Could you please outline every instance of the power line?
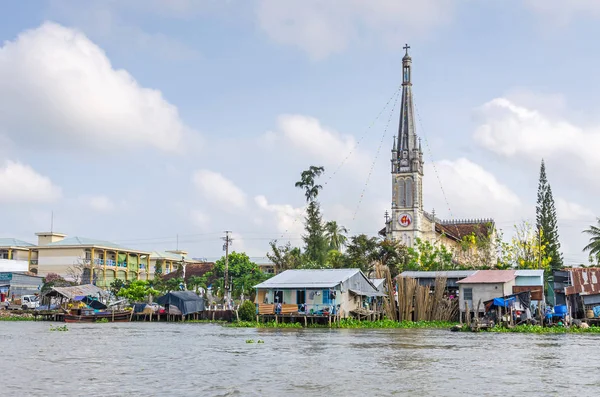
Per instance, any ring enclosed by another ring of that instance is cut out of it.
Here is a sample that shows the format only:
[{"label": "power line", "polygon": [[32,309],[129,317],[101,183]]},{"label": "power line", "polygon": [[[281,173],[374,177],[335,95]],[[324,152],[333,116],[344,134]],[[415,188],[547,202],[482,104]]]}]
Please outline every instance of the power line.
[{"label": "power line", "polygon": [[397,90],[395,97],[394,104],[389,115],[388,119],[386,124],[374,159],[372,163],[364,186],[362,190],[359,198],[358,203],[353,215],[352,222],[354,223],[357,214],[363,199],[371,177],[380,153],[393,115],[400,95],[401,90]]},{"label": "power line", "polygon": [[[338,172],[352,155],[358,147],[362,142],[377,121],[388,107],[393,98],[397,98],[397,90],[395,90],[381,110],[363,133],[354,146],[350,150],[346,156],[341,162],[337,168],[329,176],[323,184],[323,186],[327,186],[332,179]],[[301,211],[294,219],[294,220],[290,226],[288,226],[284,233],[280,234],[283,239],[285,234],[289,231],[290,227],[294,226],[300,218],[300,217],[304,215],[304,211]]]}]

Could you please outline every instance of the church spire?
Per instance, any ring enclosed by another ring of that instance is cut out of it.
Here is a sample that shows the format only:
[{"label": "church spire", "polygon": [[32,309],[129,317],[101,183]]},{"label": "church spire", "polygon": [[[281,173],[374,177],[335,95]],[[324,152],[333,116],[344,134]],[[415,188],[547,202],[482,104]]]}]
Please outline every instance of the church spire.
[{"label": "church spire", "polygon": [[397,144],[397,154],[398,158],[405,158],[412,157],[413,150],[418,150],[418,141],[415,130],[413,97],[412,92],[412,60],[408,52],[411,47],[407,44],[402,48],[406,51],[402,60],[403,68],[402,93],[399,126]]}]

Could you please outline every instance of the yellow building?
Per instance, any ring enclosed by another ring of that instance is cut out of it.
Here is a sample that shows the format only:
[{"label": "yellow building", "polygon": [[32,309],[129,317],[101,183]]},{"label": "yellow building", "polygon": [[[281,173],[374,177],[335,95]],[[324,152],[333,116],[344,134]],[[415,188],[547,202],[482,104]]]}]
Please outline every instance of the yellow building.
[{"label": "yellow building", "polygon": [[[151,253],[127,248],[108,241],[77,237],[66,238],[64,234],[49,232],[37,233],[38,238],[38,245],[30,248],[30,256],[36,258],[37,272],[41,276],[45,276],[49,273],[56,273],[63,277],[84,283],[93,283],[100,287],[107,287],[117,278],[127,281],[152,279],[154,275],[154,270],[150,265],[150,259]],[[93,267],[93,275],[89,270]]]},{"label": "yellow building", "polygon": [[30,248],[34,246],[34,244],[21,240],[13,238],[0,238],[0,259],[16,260],[27,261],[30,259],[29,256]]}]

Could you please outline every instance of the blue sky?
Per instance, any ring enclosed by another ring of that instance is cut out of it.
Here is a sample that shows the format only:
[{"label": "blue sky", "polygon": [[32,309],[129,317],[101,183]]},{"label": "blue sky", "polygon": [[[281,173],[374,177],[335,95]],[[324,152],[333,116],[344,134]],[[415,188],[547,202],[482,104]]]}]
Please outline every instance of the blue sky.
[{"label": "blue sky", "polygon": [[600,6],[596,1],[514,0],[430,0],[417,2],[393,0],[276,1],[272,0],[188,1],[55,1],[4,4],[0,31],[0,203],[1,235],[34,241],[34,233],[49,228],[51,210],[55,212],[55,229],[66,234],[110,240],[139,249],[173,249],[177,243],[196,257],[216,258],[221,255],[223,230],[234,231],[234,249],[246,251],[256,259],[264,256],[271,238],[301,244],[303,194],[292,186],[302,170],[313,163],[326,166],[322,197],[325,219],[336,219],[353,233],[377,233],[390,200],[389,152],[397,123],[398,108],[381,110],[399,86],[403,43],[411,43],[415,99],[421,121],[417,132],[426,142],[425,207],[446,218],[493,217],[508,237],[516,223],[533,218],[539,163],[544,156],[558,208],[561,238],[567,263],[585,261],[583,229],[593,222],[598,210],[594,196],[600,191],[594,177],[600,166],[595,150],[600,143],[597,112],[599,75],[596,71]]}]

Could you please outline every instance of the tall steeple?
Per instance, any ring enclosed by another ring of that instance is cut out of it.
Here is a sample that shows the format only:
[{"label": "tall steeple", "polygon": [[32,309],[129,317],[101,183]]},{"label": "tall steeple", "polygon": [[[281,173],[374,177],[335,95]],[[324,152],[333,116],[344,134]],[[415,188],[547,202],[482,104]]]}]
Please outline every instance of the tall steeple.
[{"label": "tall steeple", "polygon": [[423,231],[423,204],[422,193],[423,159],[420,141],[416,134],[412,88],[412,60],[408,52],[410,46],[404,45],[405,54],[402,60],[402,94],[398,134],[394,139],[391,162],[392,182],[392,216],[388,222],[386,236],[394,240],[399,241],[411,247],[416,238],[421,238]]},{"label": "tall steeple", "polygon": [[402,60],[402,69],[403,73],[402,84],[402,94],[398,134],[397,145],[397,154],[399,158],[412,159],[413,151],[418,149],[418,139],[416,134],[414,113],[414,109],[412,89],[412,60],[408,52],[411,47],[407,44],[404,46],[405,54]]}]

